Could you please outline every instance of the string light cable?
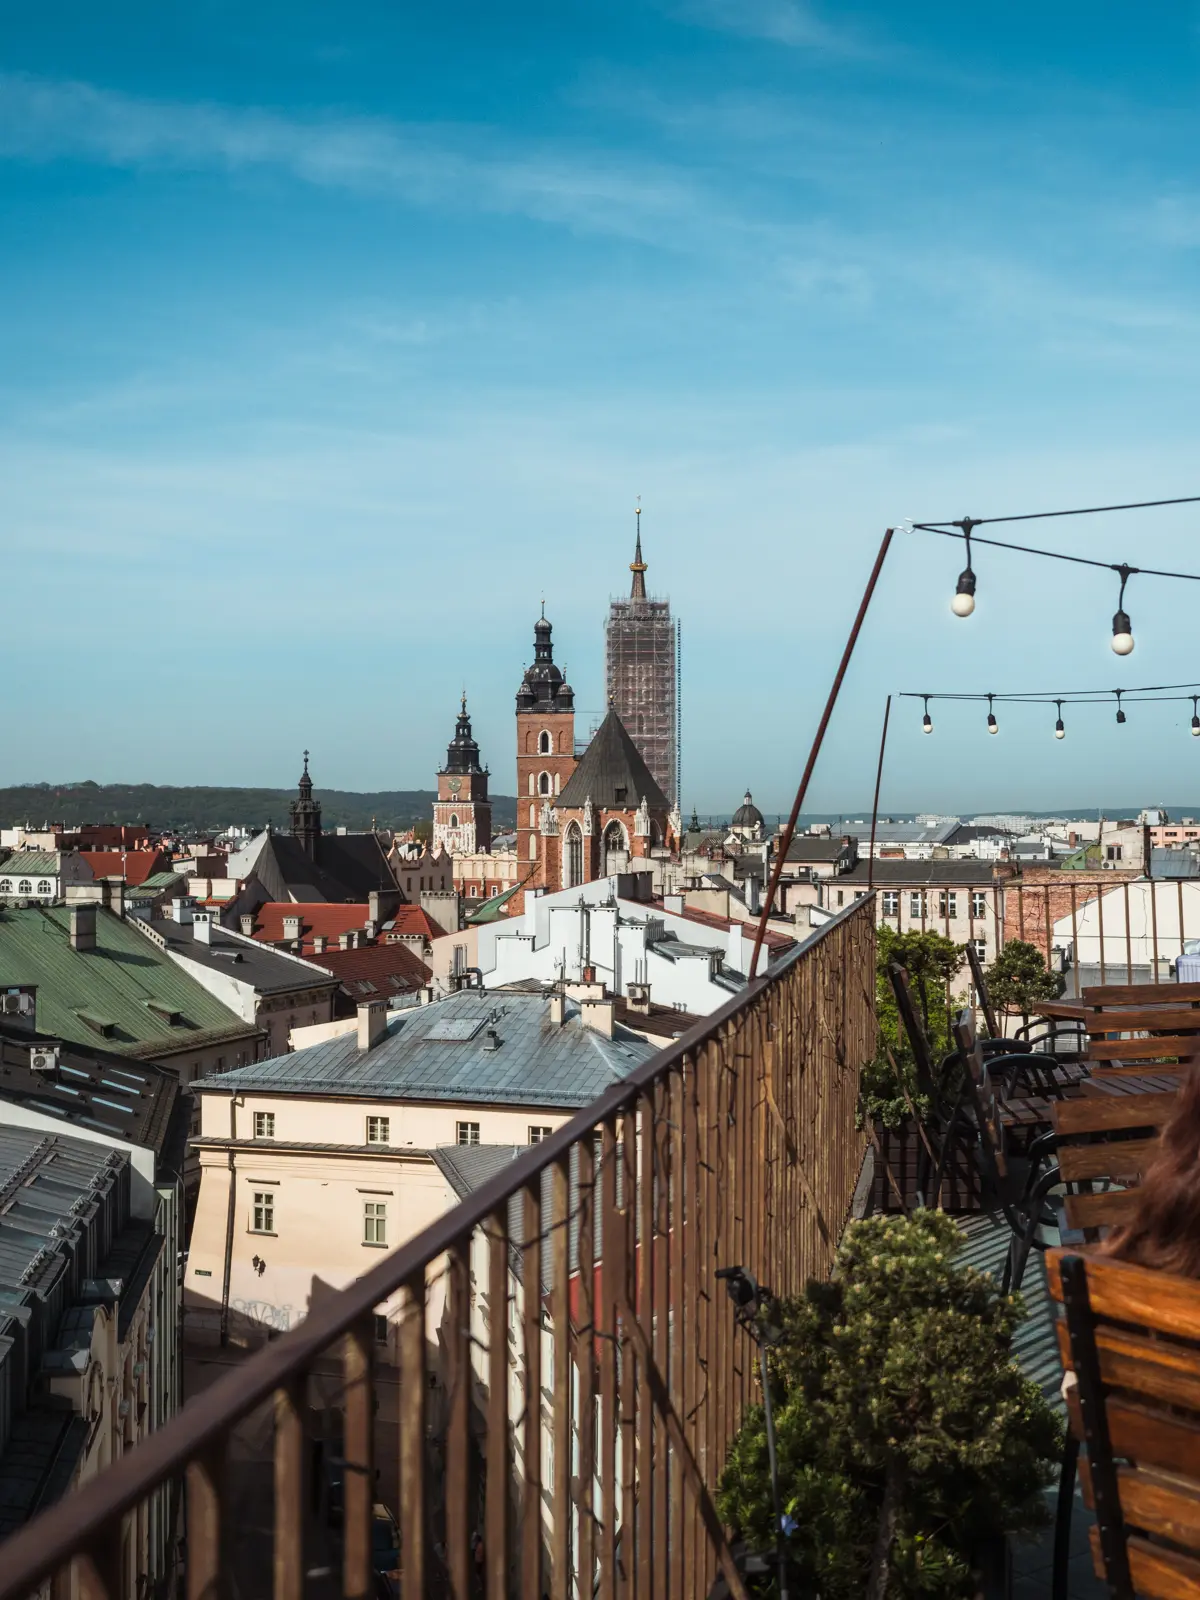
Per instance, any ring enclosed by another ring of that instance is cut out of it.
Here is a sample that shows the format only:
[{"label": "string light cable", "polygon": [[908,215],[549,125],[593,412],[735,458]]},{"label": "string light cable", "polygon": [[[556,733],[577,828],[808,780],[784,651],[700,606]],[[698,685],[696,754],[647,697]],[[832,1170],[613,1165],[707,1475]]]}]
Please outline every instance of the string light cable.
[{"label": "string light cable", "polygon": [[1117,724],[1127,724],[1126,705],[1190,702],[1193,708],[1189,731],[1193,737],[1200,737],[1200,683],[1179,684],[1143,686],[1130,689],[1119,688],[1070,691],[969,692],[963,691],[925,692],[899,691],[898,698],[920,699],[923,705],[922,731],[929,735],[933,730],[930,701],[939,701],[988,704],[986,726],[988,734],[997,735],[999,727],[994,708],[996,703],[1014,705],[1053,705],[1058,709],[1053,734],[1058,739],[1066,738],[1063,705],[1080,705],[1115,704]]},{"label": "string light cable", "polygon": [[1200,503],[1200,495],[1169,499],[982,518],[965,517],[945,522],[904,520],[900,525],[907,533],[917,530],[964,541],[966,563],[958,578],[951,606],[953,613],[962,618],[970,617],[976,606],[977,575],[973,566],[972,543],[1114,572],[1120,580],[1116,609],[1112,618],[1111,649],[1120,656],[1130,655],[1136,646],[1130,617],[1125,607],[1126,586],[1134,575],[1200,582],[1200,574],[1142,567],[1122,562],[1108,562],[1093,558],[989,537],[976,532],[977,528],[996,524],[1142,510]]}]

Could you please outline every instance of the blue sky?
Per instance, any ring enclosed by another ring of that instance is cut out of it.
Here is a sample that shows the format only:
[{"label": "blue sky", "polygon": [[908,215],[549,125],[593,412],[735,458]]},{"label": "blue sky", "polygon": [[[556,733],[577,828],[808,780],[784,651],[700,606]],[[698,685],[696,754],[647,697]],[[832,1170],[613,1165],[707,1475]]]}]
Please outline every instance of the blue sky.
[{"label": "blue sky", "polygon": [[[1192,4],[811,6],[799,0],[679,0],[608,4],[83,5],[9,14],[0,56],[0,518],[10,590],[0,648],[9,716],[0,779],[292,783],[306,745],[319,783],[349,788],[426,786],[443,753],[464,681],[497,789],[512,789],[512,705],[542,593],[581,708],[599,710],[605,601],[625,584],[638,493],[652,587],[669,592],[684,625],[684,804],[726,811],[749,783],[765,810],[786,808],[880,533],[887,523],[1197,493],[1200,14]],[[961,552],[919,532],[897,540],[809,801],[815,811],[868,804],[883,700],[888,690],[1089,688],[1199,679],[1196,588],[1136,578],[1128,595],[1139,648],[1124,664],[1107,648],[1116,584],[1107,574],[979,552],[979,609],[968,623],[948,613]],[[944,711],[928,740],[911,705],[898,712],[884,810],[1200,802],[1190,705],[1145,708],[1117,731],[1108,712],[1079,712],[1061,745],[1042,712],[1012,712],[989,740],[980,714]],[[1200,570],[1195,510],[1041,525],[1049,543],[1102,558]]]}]

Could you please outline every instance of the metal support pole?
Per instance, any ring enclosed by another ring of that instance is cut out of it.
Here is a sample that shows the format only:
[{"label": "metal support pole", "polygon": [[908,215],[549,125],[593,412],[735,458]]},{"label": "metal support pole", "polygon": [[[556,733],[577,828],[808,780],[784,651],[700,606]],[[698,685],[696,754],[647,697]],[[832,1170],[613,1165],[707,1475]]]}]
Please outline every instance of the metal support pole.
[{"label": "metal support pole", "polygon": [[782,868],[792,841],[802,805],[840,690],[895,530],[889,527],[885,532],[863,595],[818,727],[780,844],[755,936],[748,976],[751,981],[756,975],[758,957],[777,890]]},{"label": "metal support pole", "polygon": [[873,881],[876,835],[882,774],[892,698],[889,693],[886,703],[880,742],[872,815],[867,887],[869,894],[873,889]]},{"label": "metal support pole", "polygon": [[786,1540],[783,1528],[779,1486],[777,1456],[771,1387],[765,1343],[760,1342],[759,1350],[765,1421],[775,1526],[776,1550],[780,1600],[789,1600],[787,1569]]}]

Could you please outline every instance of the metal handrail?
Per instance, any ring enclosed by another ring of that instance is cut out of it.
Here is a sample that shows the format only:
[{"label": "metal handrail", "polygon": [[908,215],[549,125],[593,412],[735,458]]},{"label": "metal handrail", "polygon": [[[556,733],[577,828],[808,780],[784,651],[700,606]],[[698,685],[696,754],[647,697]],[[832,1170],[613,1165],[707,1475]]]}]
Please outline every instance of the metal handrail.
[{"label": "metal handrail", "polygon": [[851,903],[718,1009],[606,1091],[548,1137],[525,1152],[434,1223],[385,1258],[379,1265],[315,1308],[295,1329],[283,1334],[187,1403],[175,1417],[125,1456],[2,1544],[0,1600],[23,1600],[37,1585],[90,1545],[105,1528],[208,1449],[289,1380],[308,1372],[318,1357],[431,1262],[461,1242],[513,1196],[522,1192],[602,1121],[631,1106],[688,1056],[749,1008],[834,930],[867,910],[866,898]]}]

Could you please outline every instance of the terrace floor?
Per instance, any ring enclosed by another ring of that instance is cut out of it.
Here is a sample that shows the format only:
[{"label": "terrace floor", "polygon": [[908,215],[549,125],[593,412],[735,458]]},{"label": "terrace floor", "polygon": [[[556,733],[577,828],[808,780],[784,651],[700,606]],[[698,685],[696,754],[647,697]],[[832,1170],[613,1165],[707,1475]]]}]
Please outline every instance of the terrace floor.
[{"label": "terrace floor", "polygon": [[[1016,1337],[1016,1355],[1024,1372],[1041,1386],[1045,1395],[1061,1413],[1064,1409],[1059,1392],[1063,1370],[1053,1329],[1056,1309],[1046,1287],[1043,1257],[1035,1255],[1027,1267],[1022,1289],[1029,1315]],[[1052,1522],[1038,1537],[1017,1541],[1013,1551],[1013,1600],[1048,1600],[1051,1588],[1054,1531]],[[1108,1589],[1094,1574],[1087,1532],[1094,1519],[1083,1503],[1077,1487],[1072,1524],[1069,1600],[1106,1600]],[[987,1216],[975,1216],[961,1222],[967,1242],[960,1261],[1000,1277],[1011,1236],[1002,1219],[997,1223]],[[1058,1492],[1055,1485],[1045,1494],[1052,1519]]]}]

